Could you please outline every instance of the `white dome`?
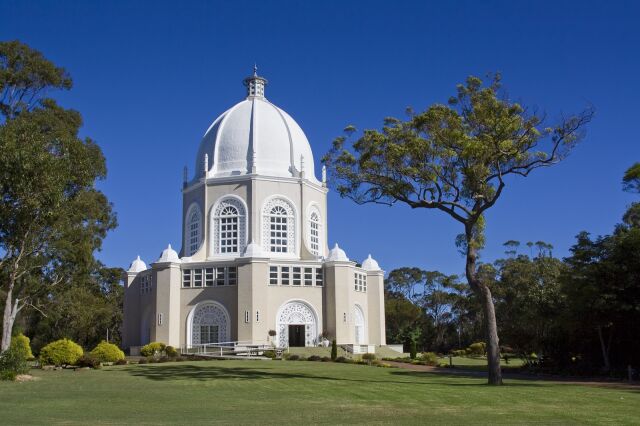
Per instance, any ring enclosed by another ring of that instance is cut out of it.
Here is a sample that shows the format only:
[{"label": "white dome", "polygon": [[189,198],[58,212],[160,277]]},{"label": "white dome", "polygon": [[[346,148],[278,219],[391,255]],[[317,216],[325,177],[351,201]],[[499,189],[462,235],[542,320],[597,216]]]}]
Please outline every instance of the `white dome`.
[{"label": "white dome", "polygon": [[345,251],[340,248],[336,242],[334,248],[329,251],[329,256],[327,257],[327,261],[349,261],[348,257],[346,255]]},{"label": "white dome", "polygon": [[143,271],[147,269],[147,266],[144,261],[142,261],[139,255],[138,255],[136,259],[131,263],[129,268],[127,272],[136,273],[142,272]]},{"label": "white dome", "polygon": [[206,165],[208,177],[223,177],[254,173],[267,176],[288,177],[297,177],[303,170],[307,179],[317,182],[314,172],[314,161],[310,145],[300,126],[284,111],[272,104],[263,96],[266,80],[255,75],[244,80],[249,90],[247,98],[220,115],[207,130],[200,145],[196,160],[196,180],[205,174],[205,154],[209,160]]},{"label": "white dome", "polygon": [[177,263],[181,262],[176,251],[172,249],[171,245],[169,244],[167,248],[163,250],[160,257],[156,262],[156,263],[160,263],[171,262]]},{"label": "white dome", "polygon": [[381,269],[377,261],[371,257],[370,253],[367,258],[362,263],[362,268],[367,271],[380,271]]}]

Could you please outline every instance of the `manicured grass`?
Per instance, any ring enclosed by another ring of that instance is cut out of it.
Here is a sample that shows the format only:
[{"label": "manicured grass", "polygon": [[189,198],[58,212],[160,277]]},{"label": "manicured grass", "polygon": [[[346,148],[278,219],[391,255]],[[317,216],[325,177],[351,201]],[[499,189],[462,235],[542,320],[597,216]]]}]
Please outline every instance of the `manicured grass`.
[{"label": "manicured grass", "polygon": [[[452,362],[455,367],[467,369],[471,369],[481,371],[486,371],[487,367],[487,361],[486,357],[452,357]],[[503,358],[501,361],[501,367],[506,370],[511,369],[517,369],[523,365],[523,360],[519,358],[510,358],[508,365]],[[449,363],[449,357],[441,357],[438,362]]]},{"label": "manicured grass", "polygon": [[107,367],[93,371],[33,371],[38,381],[20,383],[0,382],[0,424],[209,424],[214,423],[237,424],[327,424],[364,423],[387,424],[460,424],[533,423],[582,424],[587,423],[636,424],[640,418],[640,392],[636,389],[617,389],[533,381],[507,380],[504,387],[487,387],[484,379],[413,372],[407,370],[332,363],[289,361],[206,361]]}]

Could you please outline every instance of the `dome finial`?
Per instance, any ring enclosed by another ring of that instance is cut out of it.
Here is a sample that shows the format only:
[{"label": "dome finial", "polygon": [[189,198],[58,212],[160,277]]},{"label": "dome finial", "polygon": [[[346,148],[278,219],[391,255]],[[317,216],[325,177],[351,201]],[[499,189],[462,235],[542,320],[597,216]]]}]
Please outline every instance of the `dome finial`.
[{"label": "dome finial", "polygon": [[266,79],[257,75],[257,64],[254,64],[253,71],[253,75],[244,79],[243,83],[247,88],[247,97],[257,97],[264,98],[264,92],[267,81]]}]

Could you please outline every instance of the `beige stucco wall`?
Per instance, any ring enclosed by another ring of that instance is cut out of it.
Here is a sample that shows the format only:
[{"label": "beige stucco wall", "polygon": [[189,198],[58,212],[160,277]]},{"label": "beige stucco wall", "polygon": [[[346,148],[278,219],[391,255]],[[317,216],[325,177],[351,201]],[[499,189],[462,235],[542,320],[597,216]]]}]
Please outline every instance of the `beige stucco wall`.
[{"label": "beige stucco wall", "polygon": [[[327,331],[341,344],[355,343],[355,305],[361,306],[365,319],[366,335],[370,344],[385,344],[383,272],[366,272],[350,261],[322,261],[311,254],[308,248],[309,207],[315,204],[321,215],[321,243],[323,258],[329,254],[328,246],[326,188],[301,179],[267,178],[252,175],[235,178],[202,179],[183,190],[183,245],[187,211],[194,202],[198,205],[203,218],[200,249],[187,259],[183,256],[180,262],[152,265],[153,270],[127,276],[127,287],[125,293],[123,334],[125,347],[144,344],[141,334],[142,324],[149,320],[150,338],[176,346],[185,346],[188,342],[188,316],[201,302],[214,301],[225,307],[230,319],[229,340],[267,343],[269,330],[277,330],[278,313],[282,306],[291,301],[302,301],[312,308],[317,319],[317,334]],[[296,252],[289,254],[262,253],[261,257],[246,258],[240,253],[225,257],[214,255],[210,245],[212,210],[221,198],[229,195],[236,196],[243,200],[247,210],[247,244],[253,241],[262,244],[262,208],[269,198],[277,195],[290,201],[295,210],[296,234]],[[269,265],[282,265],[324,267],[324,287],[269,285]],[[194,288],[182,288],[182,269],[187,268],[219,267],[238,266],[238,285]],[[150,273],[154,276],[151,293],[141,295],[139,289],[139,275]],[[367,292],[357,292],[354,288],[354,275],[356,271],[367,274]],[[249,312],[249,320],[245,321],[245,312]],[[158,314],[162,314],[163,320],[160,325]]]}]

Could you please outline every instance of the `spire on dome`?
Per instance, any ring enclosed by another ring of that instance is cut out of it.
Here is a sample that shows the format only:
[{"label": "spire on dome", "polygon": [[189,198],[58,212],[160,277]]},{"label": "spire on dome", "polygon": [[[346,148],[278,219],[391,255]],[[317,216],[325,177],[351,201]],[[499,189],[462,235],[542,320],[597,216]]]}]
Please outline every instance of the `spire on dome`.
[{"label": "spire on dome", "polygon": [[264,78],[257,75],[257,65],[254,64],[254,68],[253,75],[244,79],[243,83],[247,88],[247,97],[264,97],[265,87],[268,81]]}]

